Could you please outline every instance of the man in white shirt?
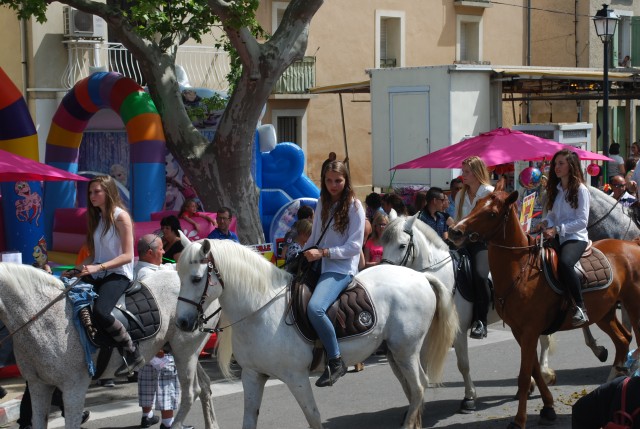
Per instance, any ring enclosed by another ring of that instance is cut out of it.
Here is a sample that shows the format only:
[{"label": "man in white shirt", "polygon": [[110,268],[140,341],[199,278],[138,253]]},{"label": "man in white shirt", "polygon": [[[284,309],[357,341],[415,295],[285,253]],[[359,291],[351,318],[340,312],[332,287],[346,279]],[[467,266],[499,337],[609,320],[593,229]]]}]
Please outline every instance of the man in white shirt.
[{"label": "man in white shirt", "polygon": [[[153,414],[153,406],[161,411],[162,421],[160,429],[169,429],[174,421],[174,409],[177,409],[180,392],[180,387],[173,357],[169,352],[160,351],[149,363],[140,369],[138,376],[138,384],[139,404],[142,408],[141,428],[147,428],[158,423],[161,419]],[[141,280],[146,276],[158,270],[174,269],[174,265],[162,264],[162,256],[164,255],[163,244],[160,236],[156,234],[148,234],[141,237],[137,246],[139,260],[134,268],[134,276],[135,280]],[[163,364],[162,369],[156,369],[152,364],[157,360]],[[183,426],[184,429],[194,428],[190,426]]]}]

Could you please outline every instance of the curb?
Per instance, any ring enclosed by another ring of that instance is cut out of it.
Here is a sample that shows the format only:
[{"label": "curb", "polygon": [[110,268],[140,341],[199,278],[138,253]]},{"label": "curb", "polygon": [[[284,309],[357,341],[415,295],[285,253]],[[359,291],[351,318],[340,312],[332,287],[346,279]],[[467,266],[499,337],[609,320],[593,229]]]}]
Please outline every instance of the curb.
[{"label": "curb", "polygon": [[4,425],[15,422],[19,418],[21,398],[17,398],[4,402],[0,407],[0,424]]}]

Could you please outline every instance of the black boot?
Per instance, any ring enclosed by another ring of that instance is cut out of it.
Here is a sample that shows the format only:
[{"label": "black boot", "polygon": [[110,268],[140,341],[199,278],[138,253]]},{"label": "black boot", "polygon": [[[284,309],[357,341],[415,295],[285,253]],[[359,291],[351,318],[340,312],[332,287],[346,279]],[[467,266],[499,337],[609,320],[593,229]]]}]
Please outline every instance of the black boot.
[{"label": "black boot", "polygon": [[482,339],[487,337],[487,329],[486,324],[479,320],[476,320],[472,325],[470,336],[473,339]]},{"label": "black boot", "polygon": [[347,368],[340,355],[336,358],[328,359],[328,363],[323,374],[316,382],[316,386],[321,387],[331,386],[341,377],[347,372]]},{"label": "black boot", "polygon": [[145,364],[145,360],[143,356],[141,356],[138,347],[136,346],[133,352],[126,351],[123,356],[124,363],[116,370],[115,375],[117,377],[130,375]]}]

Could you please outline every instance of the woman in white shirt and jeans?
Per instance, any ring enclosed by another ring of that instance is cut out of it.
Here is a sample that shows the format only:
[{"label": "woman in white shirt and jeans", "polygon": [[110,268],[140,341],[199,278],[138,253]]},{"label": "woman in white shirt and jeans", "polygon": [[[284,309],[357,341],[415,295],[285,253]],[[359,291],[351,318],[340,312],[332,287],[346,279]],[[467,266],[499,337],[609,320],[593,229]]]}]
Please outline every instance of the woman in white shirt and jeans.
[{"label": "woman in white shirt and jeans", "polygon": [[[487,318],[490,294],[488,281],[489,273],[488,253],[486,243],[482,242],[474,242],[465,246],[470,255],[475,296],[474,305],[474,322],[472,323],[470,337],[476,339],[481,339],[487,337]],[[472,156],[465,159],[462,163],[462,172],[463,186],[456,196],[456,205],[455,222],[459,221],[470,213],[475,206],[478,200],[493,192],[494,188],[490,183],[490,178],[488,170],[484,162],[477,156]]]},{"label": "woman in white shirt and jeans", "polygon": [[555,154],[551,162],[549,176],[547,184],[547,216],[532,232],[543,232],[544,237],[548,239],[553,238],[557,240],[559,261],[558,272],[561,281],[567,287],[575,302],[576,306],[572,320],[573,326],[580,326],[588,321],[582,295],[580,280],[573,268],[588,245],[588,235],[587,230],[590,200],[589,190],[584,183],[584,178],[580,165],[578,156],[572,150],[561,150]]},{"label": "woman in white shirt and jeans", "polygon": [[304,254],[308,261],[322,260],[321,274],[308,306],[307,312],[309,320],[316,331],[325,349],[328,360],[326,369],[316,383],[318,387],[331,386],[348,370],[341,357],[334,327],[325,312],[347,286],[358,271],[358,265],[364,237],[365,213],[363,206],[355,196],[346,165],[339,161],[332,161],[323,166],[321,190],[314,217],[311,235],[307,241],[307,245],[317,245],[318,248],[307,249]]}]

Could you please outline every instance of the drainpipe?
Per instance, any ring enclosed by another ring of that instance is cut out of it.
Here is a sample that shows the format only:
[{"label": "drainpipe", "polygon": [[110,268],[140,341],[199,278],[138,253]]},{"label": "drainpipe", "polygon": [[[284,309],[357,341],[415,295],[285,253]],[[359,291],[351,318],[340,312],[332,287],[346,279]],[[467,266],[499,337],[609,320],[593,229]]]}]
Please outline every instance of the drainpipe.
[{"label": "drainpipe", "polygon": [[[574,0],[574,35],[575,67],[579,67],[579,59],[578,52],[579,48],[578,43],[578,16],[577,12],[578,6],[578,0]],[[577,107],[577,122],[582,122],[582,102],[579,100],[576,101]]]},{"label": "drainpipe", "polygon": [[28,41],[27,30],[27,20],[23,18],[20,21],[21,47],[21,54],[22,76],[23,85],[22,92],[26,100],[27,95],[28,81],[28,55],[27,57],[28,50],[27,45]]},{"label": "drainpipe", "polygon": [[[526,38],[527,42],[527,48],[526,65],[529,66],[531,65],[531,0],[527,0],[527,34]],[[531,123],[531,102],[527,96],[526,107],[527,112],[526,115],[526,123]]]}]

